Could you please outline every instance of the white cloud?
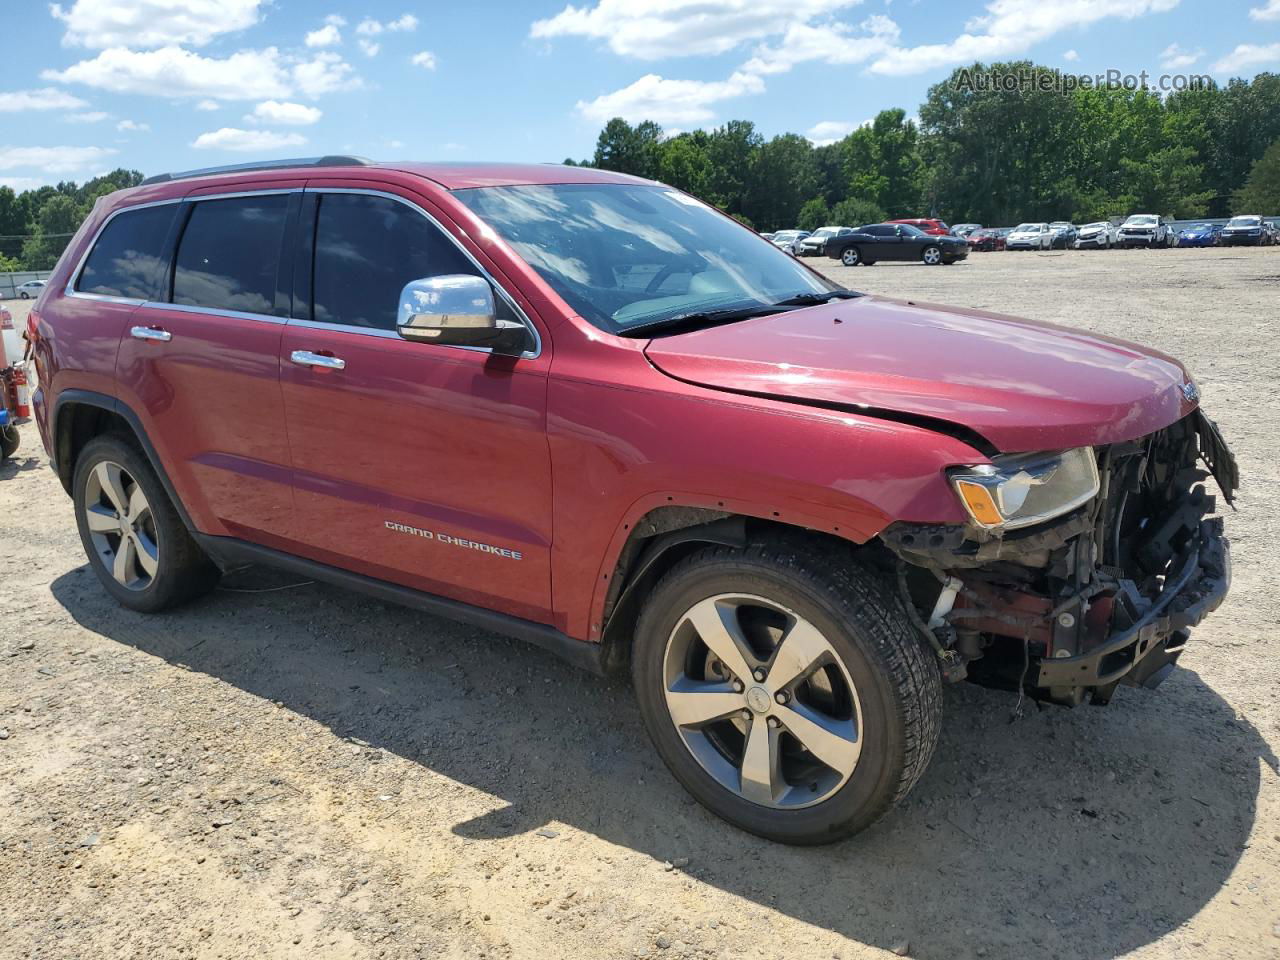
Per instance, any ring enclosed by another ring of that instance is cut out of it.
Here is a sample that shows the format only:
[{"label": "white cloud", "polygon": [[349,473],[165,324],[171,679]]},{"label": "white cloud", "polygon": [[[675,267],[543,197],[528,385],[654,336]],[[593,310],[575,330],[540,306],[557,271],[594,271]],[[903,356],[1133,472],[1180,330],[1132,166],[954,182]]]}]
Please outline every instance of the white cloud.
[{"label": "white cloud", "polygon": [[302,126],[313,124],[321,119],[322,113],[319,109],[296,103],[269,100],[258,104],[251,114],[245,116],[246,122],[277,125]]},{"label": "white cloud", "polygon": [[816,146],[824,146],[837,142],[858,128],[866,125],[871,121],[864,121],[860,124],[840,121],[824,121],[816,124],[806,132],[806,137]]},{"label": "white cloud", "polygon": [[337,54],[329,52],[323,52],[316,55],[312,60],[294,65],[292,69],[292,81],[297,90],[306,96],[315,97],[342,89],[354,89],[360,86],[359,78],[355,76],[354,69]]},{"label": "white cloud", "polygon": [[778,44],[757,46],[754,56],[743,65],[743,71],[767,75],[785,73],[801,62],[818,61],[834,65],[860,63],[891,50],[899,40],[900,32],[898,25],[888,17],[877,14],[868,18],[858,25],[859,34],[847,24],[831,23],[820,26],[797,24],[789,27]]},{"label": "white cloud", "polygon": [[414,65],[429,70],[435,70],[437,66],[437,59],[434,53],[425,50],[413,55],[409,61]]},{"label": "white cloud", "polygon": [[419,23],[418,18],[408,12],[395,20],[385,22],[380,22],[372,18],[366,18],[360,22],[356,28],[357,33],[364,36],[376,36],[384,32],[410,32],[415,31]]},{"label": "white cloud", "polygon": [[1212,68],[1215,73],[1236,73],[1260,65],[1280,62],[1280,42],[1267,45],[1240,44],[1233,51],[1220,59]]},{"label": "white cloud", "polygon": [[1204,55],[1204,51],[1201,47],[1193,51],[1185,50],[1176,43],[1172,43],[1160,54],[1160,64],[1163,69],[1175,70],[1190,66],[1199,60]]},{"label": "white cloud", "polygon": [[203,99],[196,103],[196,109],[202,111],[215,111],[221,109],[221,104],[214,100],[210,99]]},{"label": "white cloud", "polygon": [[151,129],[149,124],[128,119],[123,119],[116,126],[117,131],[124,132],[146,132]]},{"label": "white cloud", "polygon": [[100,49],[124,46],[139,48],[163,47],[176,44],[205,45],[220,34],[244,29],[257,23],[263,0],[77,0],[68,8],[53,3],[50,8],[51,15],[66,24],[63,45]]},{"label": "white cloud", "polygon": [[42,186],[51,185],[53,181],[49,178],[26,176],[20,177],[0,177],[0,187],[8,187],[16,193],[20,193],[29,190],[37,189]]},{"label": "white cloud", "polygon": [[360,37],[357,42],[362,52],[369,57],[376,57],[381,48],[380,44],[365,37]]},{"label": "white cloud", "polygon": [[64,91],[53,88],[35,89],[0,93],[0,112],[16,112],[34,110],[70,110],[88,106],[87,102]]},{"label": "white cloud", "polygon": [[1267,21],[1280,20],[1280,0],[1267,0],[1264,6],[1250,8],[1249,15],[1252,19],[1260,21]]},{"label": "white cloud", "polygon": [[622,117],[630,121],[652,120],[661,124],[676,124],[695,126],[715,119],[710,104],[744,95],[764,92],[764,84],[758,75],[738,71],[726,81],[696,81],[667,79],[655,74],[645,75],[627,87],[587,102],[580,100],[576,107],[587,120],[604,122],[613,117]]},{"label": "white cloud", "polygon": [[600,0],[593,6],[566,6],[558,15],[532,23],[530,35],[537,40],[568,36],[581,36],[604,41],[617,54],[647,60],[726,53],[746,43],[784,33],[790,25],[805,23],[857,4],[863,0],[665,0],[659,3],[639,3],[634,0]]},{"label": "white cloud", "polygon": [[336,45],[341,42],[341,32],[335,24],[327,24],[323,27],[307,33],[304,39],[305,45],[310,48],[322,48]]},{"label": "white cloud", "polygon": [[96,166],[116,151],[111,148],[63,146],[50,147],[28,146],[18,146],[0,151],[0,171],[28,167],[39,167],[46,173],[66,173],[79,171]]},{"label": "white cloud", "polygon": [[313,97],[339,89],[358,86],[353,69],[336,52],[318,52],[310,60],[296,61],[282,56],[275,47],[241,51],[224,58],[208,58],[182,48],[168,46],[157,50],[136,51],[120,48],[105,49],[93,59],[81,61],[61,71],[47,70],[41,74],[45,79],[86,85],[116,93],[140,94],[178,99],[197,97],[205,101],[283,98],[297,92]]},{"label": "white cloud", "polygon": [[89,111],[69,114],[64,117],[67,122],[84,123],[97,123],[108,118],[109,114],[103,111]]},{"label": "white cloud", "polygon": [[1107,18],[1133,19],[1153,13],[1165,12],[1177,6],[1180,0],[990,0],[986,6],[986,14],[972,19],[965,26],[966,31],[951,42],[894,48],[876,60],[870,67],[871,72],[888,75],[905,75],[922,73],[980,60],[989,60],[1021,54],[1037,44],[1064,30],[1086,26]]},{"label": "white cloud", "polygon": [[1074,49],[1069,49],[1062,54],[1063,59],[1068,62],[1075,62],[1079,60],[1079,53]]},{"label": "white cloud", "polygon": [[260,130],[247,130],[225,127],[216,131],[208,132],[199,135],[191,145],[195,149],[212,149],[232,151],[265,152],[285,147],[298,146],[306,143],[306,139],[299,134]]}]

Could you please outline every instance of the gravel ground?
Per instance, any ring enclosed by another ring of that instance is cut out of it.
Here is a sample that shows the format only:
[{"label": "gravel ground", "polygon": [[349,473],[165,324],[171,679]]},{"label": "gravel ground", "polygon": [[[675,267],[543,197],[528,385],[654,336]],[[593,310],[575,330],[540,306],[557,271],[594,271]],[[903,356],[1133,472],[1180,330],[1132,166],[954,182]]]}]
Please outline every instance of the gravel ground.
[{"label": "gravel ground", "polygon": [[860,290],[1067,322],[1149,343],[1186,360],[1239,457],[1246,484],[1229,526],[1237,565],[1232,597],[1196,632],[1179,669],[1156,694],[1122,688],[1108,709],[1035,709],[1011,724],[1012,696],[964,685],[946,690],[944,731],[935,762],[904,808],[856,840],[819,850],[776,847],[725,826],[689,800],[653,755],[626,684],[593,680],[539,651],[473,629],[267,572],[239,574],[208,598],[175,614],[144,618],[111,604],[84,563],[68,500],[45,463],[34,428],[23,427],[23,450],[0,474],[0,957],[612,958],[623,957],[857,958],[891,951],[926,958],[1276,957],[1280,949],[1280,789],[1276,772],[1280,530],[1280,437],[1275,410],[1280,249],[977,255],[955,268],[884,264],[829,273]]}]

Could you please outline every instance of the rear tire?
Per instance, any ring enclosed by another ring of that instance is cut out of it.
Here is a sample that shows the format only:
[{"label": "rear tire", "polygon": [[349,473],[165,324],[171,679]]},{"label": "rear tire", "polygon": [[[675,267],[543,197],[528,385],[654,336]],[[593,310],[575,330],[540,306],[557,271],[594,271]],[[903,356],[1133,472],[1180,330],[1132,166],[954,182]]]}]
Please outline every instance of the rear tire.
[{"label": "rear tire", "polygon": [[77,459],[72,488],[77,524],[90,567],[108,592],[124,607],[151,614],[180,605],[211,590],[220,576],[216,567],[196,544],[149,463],[129,437],[107,433],[88,442]]},{"label": "rear tire", "polygon": [[936,663],[910,624],[895,587],[881,571],[842,547],[784,538],[736,548],[715,545],[700,550],[675,565],[651,591],[637,626],[632,662],[633,679],[641,713],[653,743],[675,777],[704,806],[733,825],[776,842],[806,845],[832,842],[866,829],[903,799],[926,769],[937,741],[941,717],[941,685]]},{"label": "rear tire", "polygon": [[20,436],[16,426],[10,425],[0,429],[0,462],[2,462],[10,457],[18,450],[20,443]]}]

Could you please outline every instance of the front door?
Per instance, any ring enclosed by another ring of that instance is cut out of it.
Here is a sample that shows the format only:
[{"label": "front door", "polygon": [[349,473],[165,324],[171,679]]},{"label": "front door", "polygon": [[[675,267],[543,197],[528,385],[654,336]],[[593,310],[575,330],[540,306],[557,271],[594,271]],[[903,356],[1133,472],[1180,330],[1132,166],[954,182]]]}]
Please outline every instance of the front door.
[{"label": "front door", "polygon": [[405,341],[394,329],[400,291],[411,280],[446,274],[484,275],[481,269],[442,228],[408,199],[372,191],[308,190],[304,204],[293,312],[281,345],[283,391],[293,464],[300,547],[311,558],[349,570],[545,623],[550,605],[551,475],[545,427],[548,356],[496,357],[486,351]]}]

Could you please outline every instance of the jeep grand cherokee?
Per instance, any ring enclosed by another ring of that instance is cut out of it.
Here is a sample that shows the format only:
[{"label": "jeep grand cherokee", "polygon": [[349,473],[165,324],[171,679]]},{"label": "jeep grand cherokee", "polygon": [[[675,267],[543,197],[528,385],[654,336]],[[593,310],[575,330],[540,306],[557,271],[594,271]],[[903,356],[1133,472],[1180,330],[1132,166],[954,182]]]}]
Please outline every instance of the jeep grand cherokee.
[{"label": "jeep grand cherokee", "polygon": [[394,164],[333,157],[160,176],[100,200],[63,255],[30,320],[40,385],[34,401],[43,443],[71,501],[89,564],[109,594],[134,611],[162,611],[207,591],[227,568],[265,563],[527,639],[600,673],[629,667],[647,731],[676,778],[715,813],[754,833],[790,843],[821,843],[859,831],[892,808],[923,774],[939,735],[942,683],[966,677],[1060,703],[1106,702],[1120,684],[1153,686],[1174,667],[1193,625],[1221,602],[1229,581],[1227,543],[1204,484],[1210,474],[1229,498],[1238,482],[1234,462],[1180,363],[1144,347],[1048,324],[859,294],[840,287],[709,206],[666,186],[600,170],[551,166]]}]

